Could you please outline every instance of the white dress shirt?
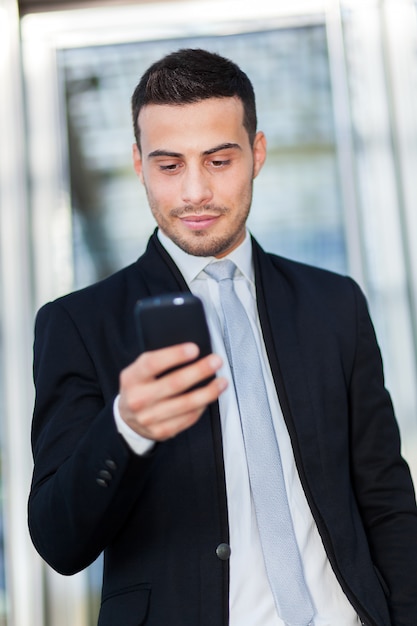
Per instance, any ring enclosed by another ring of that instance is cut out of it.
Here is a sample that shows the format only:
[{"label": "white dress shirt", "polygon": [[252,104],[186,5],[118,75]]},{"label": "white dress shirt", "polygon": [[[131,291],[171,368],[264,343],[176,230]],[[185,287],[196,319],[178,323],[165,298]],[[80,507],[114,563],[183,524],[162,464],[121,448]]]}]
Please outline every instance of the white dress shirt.
[{"label": "white dress shirt", "polygon": [[[275,429],[280,450],[286,486],[295,532],[303,563],[305,577],[316,611],[314,626],[357,626],[360,621],[341,588],[330,565],[304,493],[296,468],[291,443],[278,400],[262,336],[256,304],[251,242],[248,233],[244,242],[228,256],[238,267],[235,277],[235,289],[249,316],[261,357],[264,376]],[[266,573],[250,488],[244,445],[236,396],[233,384],[229,386],[219,399],[223,443],[231,551],[230,562],[230,626],[285,626],[277,613]],[[231,380],[231,374],[223,342],[221,309],[217,282],[204,273],[204,268],[215,259],[211,257],[194,257],[184,252],[158,230],[159,239],[178,266],[192,293],[200,297],[203,302],[212,339],[213,351],[223,358],[223,366],[219,374]],[[116,399],[114,407],[116,423],[119,431],[136,453],[144,453],[152,446],[152,442],[142,438],[127,426],[118,413]]]}]

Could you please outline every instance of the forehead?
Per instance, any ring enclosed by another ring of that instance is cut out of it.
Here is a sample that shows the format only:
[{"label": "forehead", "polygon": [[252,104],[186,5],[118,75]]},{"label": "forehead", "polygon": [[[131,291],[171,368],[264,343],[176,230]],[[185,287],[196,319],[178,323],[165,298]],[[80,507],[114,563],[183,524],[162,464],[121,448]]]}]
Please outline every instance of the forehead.
[{"label": "forehead", "polygon": [[200,144],[206,142],[215,143],[243,141],[243,137],[248,134],[243,125],[244,112],[241,100],[234,97],[229,98],[213,98],[189,104],[173,105],[150,104],[143,107],[139,113],[138,120],[142,148],[146,150],[158,148],[175,148],[172,144],[185,143]]}]

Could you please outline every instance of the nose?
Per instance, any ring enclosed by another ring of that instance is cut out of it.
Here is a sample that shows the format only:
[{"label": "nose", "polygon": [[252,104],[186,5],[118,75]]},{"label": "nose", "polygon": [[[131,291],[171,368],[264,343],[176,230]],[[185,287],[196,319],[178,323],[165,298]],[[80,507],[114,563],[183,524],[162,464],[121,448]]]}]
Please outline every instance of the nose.
[{"label": "nose", "polygon": [[182,177],[182,199],[184,203],[196,206],[207,204],[212,200],[213,194],[209,175],[203,168],[196,166],[188,166]]}]

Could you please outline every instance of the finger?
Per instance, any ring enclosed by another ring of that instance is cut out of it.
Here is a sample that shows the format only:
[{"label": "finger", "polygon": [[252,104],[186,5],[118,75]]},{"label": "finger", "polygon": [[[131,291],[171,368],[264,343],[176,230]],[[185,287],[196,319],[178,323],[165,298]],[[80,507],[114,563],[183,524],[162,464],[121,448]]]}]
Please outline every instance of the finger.
[{"label": "finger", "polygon": [[181,395],[167,398],[157,404],[148,407],[136,415],[129,425],[137,432],[143,436],[156,441],[162,441],[174,437],[180,432],[196,423],[207,406],[216,400],[227,386],[227,379],[219,377],[202,387]]},{"label": "finger", "polygon": [[161,383],[156,386],[156,392],[160,394],[160,398],[175,396],[182,394],[199,384],[212,378],[222,365],[222,360],[217,354],[212,354],[188,365],[186,365],[164,376],[157,381]]},{"label": "finger", "polygon": [[123,397],[123,408],[125,408],[131,413],[138,413],[155,404],[170,397],[180,395],[204,380],[212,378],[222,364],[221,358],[217,355],[212,354],[190,365],[186,365],[168,374],[159,378],[152,378],[145,381],[134,381],[134,384],[123,386],[122,382],[121,393]]},{"label": "finger", "polygon": [[178,366],[197,358],[199,350],[197,345],[192,343],[185,343],[158,350],[143,353],[120,373],[120,392],[134,387],[139,384],[153,379],[172,367]]},{"label": "finger", "polygon": [[145,352],[137,359],[136,363],[138,368],[143,375],[148,378],[154,378],[159,376],[166,371],[178,366],[182,365],[197,358],[199,353],[199,349],[197,345],[193,343],[185,343],[161,349]]}]

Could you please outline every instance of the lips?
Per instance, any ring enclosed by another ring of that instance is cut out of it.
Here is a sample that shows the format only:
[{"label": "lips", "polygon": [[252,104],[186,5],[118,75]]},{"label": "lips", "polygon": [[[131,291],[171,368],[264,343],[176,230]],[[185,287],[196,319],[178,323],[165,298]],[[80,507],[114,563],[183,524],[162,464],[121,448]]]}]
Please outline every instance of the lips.
[{"label": "lips", "polygon": [[192,230],[201,230],[207,228],[211,226],[219,219],[219,215],[188,215],[180,218],[182,223],[188,228]]}]

